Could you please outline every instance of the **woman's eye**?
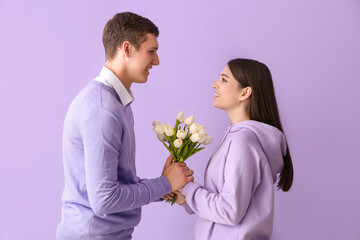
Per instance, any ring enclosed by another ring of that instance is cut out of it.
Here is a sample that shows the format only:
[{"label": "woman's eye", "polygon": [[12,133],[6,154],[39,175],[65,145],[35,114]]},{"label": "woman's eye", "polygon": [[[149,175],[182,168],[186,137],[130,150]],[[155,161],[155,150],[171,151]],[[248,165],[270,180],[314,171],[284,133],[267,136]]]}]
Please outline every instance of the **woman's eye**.
[{"label": "woman's eye", "polygon": [[222,77],[222,82],[227,82],[227,80],[223,78]]},{"label": "woman's eye", "polygon": [[154,54],[156,52],[154,50],[150,50],[149,52],[150,54]]}]

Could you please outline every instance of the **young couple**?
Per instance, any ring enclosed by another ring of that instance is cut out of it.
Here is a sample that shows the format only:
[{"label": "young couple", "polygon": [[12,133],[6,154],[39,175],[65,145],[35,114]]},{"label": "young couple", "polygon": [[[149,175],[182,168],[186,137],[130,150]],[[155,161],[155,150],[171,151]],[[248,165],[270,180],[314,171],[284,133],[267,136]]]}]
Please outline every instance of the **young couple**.
[{"label": "young couple", "polygon": [[185,163],[174,163],[170,157],[166,161],[160,177],[152,179],[141,179],[136,175],[134,123],[131,107],[134,98],[130,89],[133,83],[146,83],[151,67],[159,64],[157,37],[159,33],[158,28],[148,19],[130,12],[118,13],[106,23],[103,33],[103,42],[105,50],[106,62],[98,77],[89,83],[75,98],[69,108],[64,122],[63,141],[63,157],[65,176],[65,185],[63,193],[62,219],[57,228],[57,240],[82,239],[121,240],[132,238],[132,234],[141,217],[141,207],[151,202],[172,197],[174,191],[178,194],[177,203],[182,206],[188,213],[197,215],[194,239],[270,239],[273,226],[274,200],[274,185],[279,175],[278,187],[287,192],[292,185],[293,175],[292,161],[280,120],[270,71],[265,65],[257,61],[248,59],[234,59],[228,62],[212,86],[215,91],[214,106],[227,112],[231,122],[206,168],[204,186],[194,182],[193,171],[187,167]]}]

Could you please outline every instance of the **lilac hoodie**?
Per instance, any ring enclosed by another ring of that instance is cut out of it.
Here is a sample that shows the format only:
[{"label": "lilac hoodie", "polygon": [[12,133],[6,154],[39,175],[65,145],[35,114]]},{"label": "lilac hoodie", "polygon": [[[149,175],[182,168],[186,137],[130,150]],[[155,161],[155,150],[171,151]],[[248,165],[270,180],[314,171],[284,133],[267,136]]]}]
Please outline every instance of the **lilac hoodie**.
[{"label": "lilac hoodie", "polygon": [[283,157],[286,153],[286,140],[284,134],[275,127],[259,122],[250,120],[236,123],[228,127],[222,140],[209,161],[205,172],[204,187],[195,182],[190,182],[184,187],[182,192],[186,197],[187,203],[183,205],[190,214],[194,213],[198,216],[195,226],[195,240],[235,239],[250,240],[270,239],[273,227],[274,205],[274,184],[277,178],[276,174],[282,171],[283,165]]}]

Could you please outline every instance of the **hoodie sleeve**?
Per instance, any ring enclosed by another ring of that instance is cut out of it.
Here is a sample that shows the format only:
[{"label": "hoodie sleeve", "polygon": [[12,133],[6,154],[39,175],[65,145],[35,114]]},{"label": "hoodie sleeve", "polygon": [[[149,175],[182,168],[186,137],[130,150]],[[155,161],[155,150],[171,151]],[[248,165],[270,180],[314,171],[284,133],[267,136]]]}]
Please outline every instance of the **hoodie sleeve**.
[{"label": "hoodie sleeve", "polygon": [[194,212],[189,206],[187,203],[185,203],[181,205],[188,214],[194,214]]},{"label": "hoodie sleeve", "polygon": [[259,141],[252,131],[244,129],[236,133],[233,138],[228,147],[228,153],[226,158],[226,162],[224,170],[224,182],[223,189],[218,193],[211,192],[202,187],[199,183],[193,182],[187,184],[184,188],[182,192],[186,197],[187,204],[192,210],[196,214],[202,218],[221,224],[232,225],[236,225],[242,220],[246,213],[252,196],[256,188],[260,182],[260,172],[259,149],[261,152],[261,147]]}]

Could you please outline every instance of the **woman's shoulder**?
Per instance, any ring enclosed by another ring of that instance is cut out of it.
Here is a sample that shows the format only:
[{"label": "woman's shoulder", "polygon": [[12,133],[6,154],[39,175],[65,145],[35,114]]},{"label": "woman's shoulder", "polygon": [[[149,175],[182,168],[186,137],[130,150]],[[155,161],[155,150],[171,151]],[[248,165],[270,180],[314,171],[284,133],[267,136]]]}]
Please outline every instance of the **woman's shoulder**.
[{"label": "woman's shoulder", "polygon": [[283,147],[284,143],[286,146],[286,140],[285,136],[281,131],[274,127],[265,123],[260,122],[251,120],[240,122],[239,123],[233,124],[229,130],[229,136],[237,141],[242,141],[249,144],[260,144],[261,146],[273,148],[279,145]]},{"label": "woman's shoulder", "polygon": [[248,154],[252,155],[258,152],[262,149],[260,142],[256,135],[252,130],[245,128],[244,128],[240,130],[229,134],[228,139],[228,151],[231,152],[235,152],[239,154]]},{"label": "woman's shoulder", "polygon": [[245,144],[249,144],[258,142],[258,140],[257,135],[250,129],[246,128],[242,128],[238,130],[230,133],[229,136],[229,140],[230,138],[231,142],[236,142]]}]

